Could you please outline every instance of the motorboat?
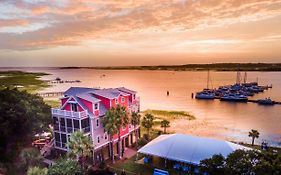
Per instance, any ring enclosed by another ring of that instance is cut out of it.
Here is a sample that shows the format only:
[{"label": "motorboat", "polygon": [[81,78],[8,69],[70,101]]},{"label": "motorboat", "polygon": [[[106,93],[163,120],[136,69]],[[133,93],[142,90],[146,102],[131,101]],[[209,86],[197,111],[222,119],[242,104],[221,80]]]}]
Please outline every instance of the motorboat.
[{"label": "motorboat", "polygon": [[264,98],[266,99],[262,99],[258,100],[258,104],[265,105],[273,105],[276,103],[274,101],[269,98]]}]

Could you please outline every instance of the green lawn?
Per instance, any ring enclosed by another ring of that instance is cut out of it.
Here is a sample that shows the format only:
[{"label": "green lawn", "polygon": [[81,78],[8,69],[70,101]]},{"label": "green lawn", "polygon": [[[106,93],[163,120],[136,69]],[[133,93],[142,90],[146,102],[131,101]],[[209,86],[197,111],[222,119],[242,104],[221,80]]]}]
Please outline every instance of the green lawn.
[{"label": "green lawn", "polygon": [[[164,168],[165,164],[163,159],[155,157],[153,159],[152,163],[148,164],[143,164],[137,163],[135,162],[137,157],[136,155],[131,158],[126,160],[124,160],[113,165],[110,165],[111,168],[110,169],[115,172],[119,175],[121,175],[121,173],[123,169],[126,171],[126,174],[131,175],[135,174],[138,175],[148,175],[153,174],[154,168],[157,168],[169,171],[170,175],[178,175],[187,174],[185,173],[176,171],[172,169],[172,164],[171,162],[167,163],[169,164],[168,169],[166,169]],[[143,158],[145,156],[140,154],[139,153],[138,160],[139,160]]]},{"label": "green lawn", "polygon": [[34,92],[38,90],[49,86],[46,81],[40,80],[40,76],[41,77],[49,74],[44,73],[35,73],[16,71],[4,71],[0,72],[0,89],[6,88],[8,87],[12,88],[16,87],[21,90],[25,90],[29,92]]}]

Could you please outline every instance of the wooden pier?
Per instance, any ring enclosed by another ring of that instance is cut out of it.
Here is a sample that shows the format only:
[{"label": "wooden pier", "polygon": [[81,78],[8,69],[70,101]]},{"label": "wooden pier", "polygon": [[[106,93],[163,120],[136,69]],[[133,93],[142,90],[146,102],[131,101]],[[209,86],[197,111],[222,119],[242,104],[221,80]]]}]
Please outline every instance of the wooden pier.
[{"label": "wooden pier", "polygon": [[43,92],[41,93],[37,93],[36,95],[43,97],[59,97],[63,96],[64,92]]},{"label": "wooden pier", "polygon": [[[258,105],[259,101],[260,100],[254,100],[249,99],[243,103],[249,103],[247,102],[252,103],[257,103]],[[281,102],[275,101],[274,100],[272,105],[281,105]],[[244,102],[240,102],[230,101],[229,102],[238,103],[242,103]],[[219,97],[215,97],[216,100],[220,100],[220,98]],[[270,104],[266,105],[267,104],[262,104],[260,105],[271,106]]]},{"label": "wooden pier", "polygon": [[[259,103],[259,100],[249,100],[248,98],[247,102],[258,103]],[[281,105],[281,102],[275,101],[274,100],[272,105],[279,104],[277,105]]]}]

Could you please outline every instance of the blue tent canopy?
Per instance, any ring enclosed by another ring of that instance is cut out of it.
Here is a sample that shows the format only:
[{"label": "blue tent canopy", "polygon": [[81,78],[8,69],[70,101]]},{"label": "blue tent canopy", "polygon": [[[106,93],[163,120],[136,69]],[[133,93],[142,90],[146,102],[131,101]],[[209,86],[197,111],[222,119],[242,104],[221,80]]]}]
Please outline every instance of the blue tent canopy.
[{"label": "blue tent canopy", "polygon": [[141,153],[154,156],[160,157],[165,159],[197,165],[199,165],[200,161],[211,157],[216,154],[222,154],[225,158],[229,154],[236,150],[241,149],[248,150],[252,148],[246,147],[226,141],[210,138],[200,137],[188,135],[180,134],[170,134],[168,135],[162,135],[153,140],[138,150],[138,153]]}]

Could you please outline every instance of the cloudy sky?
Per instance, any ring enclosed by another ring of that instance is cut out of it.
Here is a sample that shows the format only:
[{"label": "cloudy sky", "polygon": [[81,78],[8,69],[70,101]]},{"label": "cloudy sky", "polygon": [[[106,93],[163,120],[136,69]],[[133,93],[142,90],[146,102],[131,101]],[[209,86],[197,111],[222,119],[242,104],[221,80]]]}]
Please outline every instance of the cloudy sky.
[{"label": "cloudy sky", "polygon": [[281,0],[72,0],[0,0],[0,66],[101,66],[177,64],[196,63],[229,62],[281,62]]}]

